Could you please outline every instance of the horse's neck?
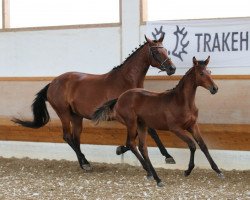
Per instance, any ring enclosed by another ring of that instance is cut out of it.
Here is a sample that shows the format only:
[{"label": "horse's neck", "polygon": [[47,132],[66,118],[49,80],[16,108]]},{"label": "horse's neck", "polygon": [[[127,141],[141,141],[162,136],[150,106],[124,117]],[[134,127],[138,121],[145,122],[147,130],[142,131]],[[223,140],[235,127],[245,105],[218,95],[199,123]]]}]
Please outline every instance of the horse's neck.
[{"label": "horse's neck", "polygon": [[190,107],[195,106],[195,98],[197,87],[194,75],[195,74],[191,72],[187,74],[186,74],[175,88],[175,92],[179,100],[180,101],[184,104],[182,105],[187,105]]},{"label": "horse's neck", "polygon": [[136,55],[132,55],[125,61],[120,70],[120,74],[121,78],[120,80],[122,80],[122,79],[129,83],[135,87],[143,87],[143,82],[150,65],[149,62],[149,57],[148,59],[149,54],[148,50],[148,46],[146,43],[144,46],[137,50],[137,52],[133,53]]}]

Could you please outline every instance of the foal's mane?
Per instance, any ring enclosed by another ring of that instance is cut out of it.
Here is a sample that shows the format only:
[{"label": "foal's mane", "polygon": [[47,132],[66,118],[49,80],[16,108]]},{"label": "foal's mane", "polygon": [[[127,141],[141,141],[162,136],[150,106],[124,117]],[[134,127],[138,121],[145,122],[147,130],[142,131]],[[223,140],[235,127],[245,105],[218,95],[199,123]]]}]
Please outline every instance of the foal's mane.
[{"label": "foal's mane", "polygon": [[[143,48],[147,43],[148,45],[148,42],[144,42],[141,46],[140,44],[138,48],[135,48],[135,50],[133,50],[131,54],[128,54],[130,55],[126,58],[125,59],[121,64],[113,68],[111,71],[121,68],[125,63],[137,54],[139,50]],[[153,40],[153,42],[157,42],[157,40]]]},{"label": "foal's mane", "polygon": [[[172,91],[176,89],[178,87],[182,87],[185,79],[187,78],[195,67],[196,66],[191,67],[185,74],[185,76],[184,74],[178,83],[175,87],[169,90],[166,91]],[[199,66],[204,67],[206,66],[206,62],[202,60],[199,60],[198,63]]]}]

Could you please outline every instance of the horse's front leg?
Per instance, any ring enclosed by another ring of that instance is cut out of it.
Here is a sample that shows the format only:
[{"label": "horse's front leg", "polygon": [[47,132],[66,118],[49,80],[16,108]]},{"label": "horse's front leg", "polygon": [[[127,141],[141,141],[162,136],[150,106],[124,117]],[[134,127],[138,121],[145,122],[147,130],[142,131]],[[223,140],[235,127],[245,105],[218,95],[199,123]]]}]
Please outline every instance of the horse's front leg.
[{"label": "horse's front leg", "polygon": [[194,142],[186,133],[183,129],[180,128],[171,130],[173,132],[181,139],[188,144],[190,151],[190,159],[188,168],[184,173],[185,176],[191,175],[190,174],[193,169],[195,165],[194,164],[194,157],[196,149],[195,143]]},{"label": "horse's front leg", "polygon": [[155,129],[149,128],[148,127],[148,132],[149,134],[155,142],[157,145],[162,155],[165,156],[165,162],[168,164],[174,164],[176,163],[172,156],[169,154],[167,150],[162,143]]},{"label": "horse's front leg", "polygon": [[204,153],[210,164],[212,169],[217,173],[219,177],[223,178],[224,176],[223,174],[214,161],[211,156],[205,143],[200,134],[200,131],[197,123],[195,123],[189,130],[192,135],[196,141],[203,153]]}]

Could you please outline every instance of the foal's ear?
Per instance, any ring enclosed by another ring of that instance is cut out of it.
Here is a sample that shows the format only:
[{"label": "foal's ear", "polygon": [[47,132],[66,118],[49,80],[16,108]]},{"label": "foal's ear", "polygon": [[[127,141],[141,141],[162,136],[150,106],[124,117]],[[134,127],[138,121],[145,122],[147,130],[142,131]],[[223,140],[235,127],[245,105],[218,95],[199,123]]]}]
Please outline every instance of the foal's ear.
[{"label": "foal's ear", "polygon": [[193,59],[193,63],[195,67],[196,66],[198,65],[198,61],[196,59],[194,55]]},{"label": "foal's ear", "polygon": [[158,41],[158,42],[162,42],[164,39],[165,35],[164,31],[161,35],[161,36]]},{"label": "foal's ear", "polygon": [[154,42],[150,39],[146,37],[148,36],[144,35],[147,42],[151,44]]},{"label": "foal's ear", "polygon": [[210,60],[210,56],[207,56],[209,57],[205,60],[205,63],[207,66]]}]

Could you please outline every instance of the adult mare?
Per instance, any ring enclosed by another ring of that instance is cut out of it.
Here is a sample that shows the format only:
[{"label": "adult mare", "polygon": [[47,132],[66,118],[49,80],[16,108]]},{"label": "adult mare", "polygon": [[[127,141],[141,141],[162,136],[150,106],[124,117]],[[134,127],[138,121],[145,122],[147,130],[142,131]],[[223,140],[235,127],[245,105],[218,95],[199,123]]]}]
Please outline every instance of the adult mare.
[{"label": "adult mare", "polygon": [[[120,65],[114,68],[108,73],[100,75],[89,74],[76,72],[71,72],[65,73],[57,77],[50,83],[37,93],[36,97],[32,105],[32,110],[34,118],[33,121],[28,121],[15,118],[11,120],[23,126],[33,128],[39,128],[47,124],[50,119],[45,102],[48,101],[55,111],[61,120],[63,132],[63,139],[69,144],[76,154],[81,168],[87,170],[91,169],[90,165],[84,154],[81,152],[80,145],[80,137],[82,130],[82,118],[91,119],[94,112],[97,108],[107,101],[116,98],[128,89],[137,88],[142,88],[145,76],[150,66],[156,67],[162,71],[166,71],[168,75],[174,74],[176,69],[168,55],[167,51],[163,46],[164,33],[158,40],[150,40],[145,36],[146,42],[137,49]],[[152,135],[167,161],[174,162],[174,160],[164,147],[154,129],[149,129],[150,134]]]}]

